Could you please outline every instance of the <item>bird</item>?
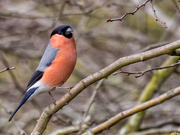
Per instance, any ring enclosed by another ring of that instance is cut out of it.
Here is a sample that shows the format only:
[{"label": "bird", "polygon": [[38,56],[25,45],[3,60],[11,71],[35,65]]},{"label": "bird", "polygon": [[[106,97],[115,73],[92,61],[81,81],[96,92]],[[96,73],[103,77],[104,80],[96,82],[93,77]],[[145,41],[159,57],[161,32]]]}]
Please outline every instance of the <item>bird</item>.
[{"label": "bird", "polygon": [[76,64],[77,56],[76,45],[73,33],[72,27],[67,25],[63,25],[54,29],[51,34],[49,42],[41,59],[34,73],[28,83],[26,91],[21,101],[15,110],[12,114],[9,119],[10,122],[16,113],[22,106],[25,102],[30,100],[34,98],[36,96],[42,93],[48,92],[52,96],[50,92],[54,90],[55,88],[60,86],[64,84],[70,76],[72,73]]}]

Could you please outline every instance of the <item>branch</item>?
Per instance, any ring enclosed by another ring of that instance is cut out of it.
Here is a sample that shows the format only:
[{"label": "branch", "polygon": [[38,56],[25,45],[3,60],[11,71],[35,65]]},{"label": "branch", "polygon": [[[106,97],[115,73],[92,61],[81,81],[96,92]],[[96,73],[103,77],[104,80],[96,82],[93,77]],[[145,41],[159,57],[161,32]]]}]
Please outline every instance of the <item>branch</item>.
[{"label": "branch", "polygon": [[[9,72],[9,73],[12,80],[15,86],[19,92],[23,94],[24,93],[24,89],[23,88],[20,84],[15,75],[10,69]],[[0,56],[1,60],[5,67],[10,67],[8,62],[4,57],[0,51]],[[31,101],[34,106],[40,111],[42,110],[38,103],[34,100],[36,99],[34,99]]]},{"label": "branch", "polygon": [[179,132],[175,132],[179,130],[178,128],[163,128],[165,129],[159,128],[161,129],[152,129],[144,131],[138,132],[127,134],[128,135],[179,135]]},{"label": "branch", "polygon": [[[151,99],[152,99],[156,92],[158,92],[158,91],[163,83],[164,83],[173,72],[175,68],[175,67],[173,68],[169,68],[162,70],[161,70],[154,72],[150,81],[146,86],[142,92],[139,97],[137,105],[145,102]],[[138,131],[145,116],[146,111],[142,111],[142,112],[137,113],[131,117],[123,127],[122,126],[119,132],[119,135],[122,135],[135,132],[136,131]],[[180,57],[169,57],[163,62],[162,66],[167,66],[177,62],[180,58]]]},{"label": "branch", "polygon": [[1,12],[0,15],[0,17],[4,17],[19,18],[31,19],[44,18],[53,18],[57,16],[54,15],[36,15],[24,14],[13,12],[3,12],[5,13]]},{"label": "branch", "polygon": [[83,118],[84,116],[84,120],[86,118],[93,103],[95,98],[98,91],[105,79],[101,79],[103,80],[99,81],[95,88],[91,97],[88,103],[88,105],[86,111],[86,113],[85,111]]},{"label": "branch", "polygon": [[134,77],[137,78],[143,76],[145,73],[156,70],[160,70],[169,68],[174,67],[180,65],[180,61],[178,61],[178,62],[168,66],[160,67],[156,67],[148,69],[143,71],[136,72],[132,72],[122,71],[120,68],[120,71],[113,74],[114,75],[118,75],[116,74],[122,73],[126,74],[128,76],[134,74],[139,74]]},{"label": "branch", "polygon": [[152,0],[150,1],[151,3],[152,9],[154,13],[155,19],[157,21],[161,23],[162,25],[163,23],[164,28],[168,28],[166,24],[167,23],[163,21],[159,19],[159,18],[156,13],[156,11],[153,4]]},{"label": "branch", "polygon": [[80,130],[85,131],[88,127],[88,125],[86,124],[82,124],[84,125],[79,125],[69,126],[65,128],[59,129],[51,133],[50,135],[68,135],[68,134],[76,132]]},{"label": "branch", "polygon": [[[82,124],[88,124],[89,126],[88,122],[90,121],[90,117],[88,117],[89,112],[91,107],[94,102],[96,96],[99,89],[102,85],[105,80],[106,79],[103,79],[99,81],[95,87],[95,88],[88,102],[88,104],[85,112],[83,116]],[[78,131],[77,135],[81,135],[83,131],[80,127],[79,133]]]},{"label": "branch", "polygon": [[145,126],[147,127],[140,128],[140,132],[141,131],[152,129],[161,128],[164,126],[171,125],[177,126],[180,126],[180,121],[175,119],[169,119],[171,120],[161,121],[160,122],[158,121],[157,123],[153,123],[153,125]]},{"label": "branch", "polygon": [[49,105],[43,112],[40,117],[31,135],[41,135],[44,131],[45,130],[48,123],[53,114],[54,114],[66,105],[72,100],[82,91],[87,87],[92,84],[104,78],[106,78],[114,72],[123,67],[127,65],[135,63],[140,62],[156,57],[167,54],[171,53],[175,50],[179,48],[180,48],[180,40],[173,42],[164,46],[148,51],[137,54],[132,55],[125,57],[119,59],[113,63],[109,65],[103,69],[89,76],[82,80],[74,86],[71,90],[71,94],[67,93],[62,97],[58,100],[56,101],[56,105],[54,104]]},{"label": "branch", "polygon": [[128,12],[124,13],[124,15],[119,18],[112,19],[108,19],[107,22],[120,21],[121,21],[128,15],[134,15],[140,8],[145,7],[148,2],[151,2],[152,9],[154,13],[155,20],[161,23],[161,25],[162,23],[165,29],[168,28],[166,24],[167,23],[163,21],[159,19],[159,18],[156,13],[156,11],[152,2],[154,1],[152,0],[147,0],[142,3],[143,4],[137,5],[137,6],[135,10],[131,12]]},{"label": "branch", "polygon": [[[173,97],[178,96],[180,93],[180,87],[178,87],[165,93],[158,97],[146,102],[128,110],[121,112],[108,120],[101,124],[91,129],[90,129],[92,133],[96,134],[97,133],[102,132],[104,130],[109,128],[121,120],[138,112],[140,112],[152,107],[161,103],[167,100],[172,98]],[[87,133],[83,133],[85,134],[81,134],[84,135],[88,135]]]},{"label": "branch", "polygon": [[8,67],[2,70],[0,70],[0,73],[4,72],[8,70],[14,70],[16,68],[14,67]]},{"label": "branch", "polygon": [[136,9],[134,11],[130,12],[123,13],[125,14],[119,18],[112,19],[108,19],[107,22],[120,21],[121,21],[128,15],[134,15],[140,8],[145,7],[145,5],[149,2],[153,0],[146,0],[145,2],[140,5],[137,5]]}]

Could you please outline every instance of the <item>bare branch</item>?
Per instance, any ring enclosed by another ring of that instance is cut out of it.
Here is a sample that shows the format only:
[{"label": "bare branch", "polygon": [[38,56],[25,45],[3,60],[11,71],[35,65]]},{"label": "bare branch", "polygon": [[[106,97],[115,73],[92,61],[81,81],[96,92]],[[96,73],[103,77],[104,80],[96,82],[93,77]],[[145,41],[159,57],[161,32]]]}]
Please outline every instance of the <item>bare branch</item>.
[{"label": "bare branch", "polygon": [[157,123],[153,123],[153,125],[151,125],[144,127],[140,128],[140,131],[146,130],[150,129],[161,128],[164,126],[168,125],[172,125],[179,126],[180,125],[180,121],[175,119],[169,119],[171,120],[159,121]]},{"label": "bare branch", "polygon": [[156,57],[163,55],[168,54],[179,48],[180,48],[180,40],[173,42],[162,47],[161,47],[148,51],[137,54],[132,55],[125,57],[119,59],[113,63],[109,65],[103,69],[89,76],[82,80],[74,86],[71,90],[71,94],[67,93],[62,97],[58,100],[56,101],[56,105],[54,104],[49,105],[43,112],[40,117],[31,135],[40,135],[44,132],[49,121],[53,114],[54,114],[66,105],[72,100],[81,92],[87,87],[92,84],[104,78],[106,78],[114,72],[123,67],[127,65],[143,61]]},{"label": "bare branch", "polygon": [[93,103],[99,88],[100,88],[105,79],[101,79],[103,80],[99,81],[95,88],[93,93],[89,101],[86,112],[85,111],[83,118],[84,116],[84,120],[86,118]]},{"label": "bare branch", "polygon": [[134,15],[140,8],[145,7],[145,5],[149,2],[153,0],[146,0],[145,2],[139,5],[137,5],[136,9],[134,11],[130,12],[123,13],[125,14],[119,18],[112,19],[108,19],[107,22],[120,21],[121,21],[128,15]]},{"label": "bare branch", "polygon": [[14,67],[8,67],[2,70],[0,70],[0,73],[4,72],[8,70],[14,70],[16,68]]},{"label": "bare branch", "polygon": [[162,25],[163,23],[164,28],[168,28],[166,24],[167,23],[163,21],[159,19],[159,18],[156,13],[156,11],[153,4],[153,1],[152,0],[150,1],[151,3],[152,9],[154,13],[155,19],[157,21],[161,23]]},{"label": "bare branch", "polygon": [[[172,98],[179,95],[180,93],[180,87],[178,87],[176,88],[171,90],[165,93],[158,97],[146,102],[134,107],[135,108],[132,108],[128,110],[121,112],[108,120],[101,124],[91,129],[90,130],[94,133],[98,133],[103,131],[109,128],[121,120],[138,112],[140,112],[152,107],[159,104],[163,103],[163,102]],[[86,133],[82,134],[85,135],[89,135]]]},{"label": "bare branch", "polygon": [[[23,94],[25,92],[23,88],[20,84],[15,75],[10,69],[9,72],[9,73],[14,84],[18,91]],[[10,67],[8,62],[0,52],[0,57],[2,61],[2,63],[5,65],[3,66]],[[34,100],[36,99],[34,99],[31,101],[34,106],[39,110],[37,111],[41,111],[42,110],[38,103]]]},{"label": "bare branch", "polygon": [[44,18],[53,18],[57,16],[55,15],[36,15],[24,14],[13,12],[4,12],[6,13],[1,12],[0,15],[0,17],[6,17],[17,18],[21,18],[25,19],[23,18],[27,19],[31,19]]},{"label": "bare branch", "polygon": [[177,134],[178,135],[180,133],[176,132],[176,131],[180,130],[178,128],[174,128],[170,127],[172,128],[165,128],[161,129],[163,128],[157,129],[152,129],[138,132],[126,134],[129,135],[176,135]]},{"label": "bare branch", "polygon": [[86,124],[82,124],[84,125],[76,125],[70,126],[60,129],[57,130],[51,133],[50,135],[68,135],[68,134],[76,132],[80,130],[80,128],[83,132],[84,131],[88,128],[88,125]]},{"label": "bare branch", "polygon": [[135,78],[137,78],[143,76],[145,73],[156,70],[160,70],[173,67],[180,65],[180,61],[178,61],[178,62],[168,66],[160,67],[156,67],[148,69],[143,71],[136,72],[132,72],[122,71],[120,68],[120,71],[113,74],[114,75],[118,75],[116,74],[122,73],[126,74],[128,76],[134,74],[138,74],[140,75],[136,75]]},{"label": "bare branch", "polygon": [[[173,72],[175,69],[175,67],[171,67],[173,68],[169,68],[162,70],[155,71],[152,75],[151,80],[146,85],[139,97],[138,102],[137,100],[137,105],[141,104],[152,99],[156,92],[157,93],[159,91],[162,85],[168,78]],[[125,134],[133,133],[137,131],[139,131],[139,129],[141,126],[143,120],[145,116],[145,114],[147,110],[134,114],[131,118],[129,118],[127,122],[119,131],[119,135],[122,134],[122,135]],[[177,62],[180,58],[179,56],[175,56],[177,57],[169,57],[162,63],[161,67],[168,66],[173,64]]]},{"label": "bare branch", "polygon": [[154,13],[155,19],[157,21],[161,23],[162,25],[163,23],[164,28],[168,28],[166,24],[167,23],[163,21],[159,19],[159,18],[156,13],[156,11],[152,2],[154,1],[152,0],[147,0],[142,3],[143,4],[137,5],[137,6],[135,10],[131,12],[127,12],[123,14],[125,15],[123,15],[119,18],[112,19],[108,19],[107,22],[120,21],[121,21],[128,15],[134,15],[140,8],[145,7],[148,2],[151,2],[152,9]]},{"label": "bare branch", "polygon": [[[87,121],[88,123],[90,119],[87,119],[88,114],[91,107],[93,103],[99,89],[103,83],[105,79],[103,79],[99,81],[95,87],[94,92],[93,90],[92,96],[91,96],[89,101],[88,104],[88,105],[83,117],[82,126],[83,124],[87,124]],[[80,129],[77,135],[81,135],[83,131],[81,128]]]}]

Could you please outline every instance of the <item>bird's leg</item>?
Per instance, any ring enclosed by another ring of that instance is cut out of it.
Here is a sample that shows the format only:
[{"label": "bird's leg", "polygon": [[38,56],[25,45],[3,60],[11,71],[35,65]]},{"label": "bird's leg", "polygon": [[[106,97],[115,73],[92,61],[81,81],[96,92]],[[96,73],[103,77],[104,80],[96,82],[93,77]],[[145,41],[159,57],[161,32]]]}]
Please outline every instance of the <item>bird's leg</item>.
[{"label": "bird's leg", "polygon": [[68,89],[68,93],[71,95],[70,91],[74,86],[67,87],[63,87],[59,86],[61,87],[56,86],[56,88]]},{"label": "bird's leg", "polygon": [[53,100],[54,105],[56,105],[56,100],[52,95],[50,92],[48,92],[51,97]]}]

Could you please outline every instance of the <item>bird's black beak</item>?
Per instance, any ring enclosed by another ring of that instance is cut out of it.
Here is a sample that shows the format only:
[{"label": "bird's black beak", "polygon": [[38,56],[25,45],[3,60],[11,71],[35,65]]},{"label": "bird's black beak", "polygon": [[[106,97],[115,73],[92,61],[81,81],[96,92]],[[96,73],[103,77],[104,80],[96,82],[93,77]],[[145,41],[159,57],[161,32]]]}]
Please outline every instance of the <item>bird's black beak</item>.
[{"label": "bird's black beak", "polygon": [[68,35],[66,36],[73,34],[73,32],[72,28],[71,29],[70,27],[66,30],[65,35]]}]

